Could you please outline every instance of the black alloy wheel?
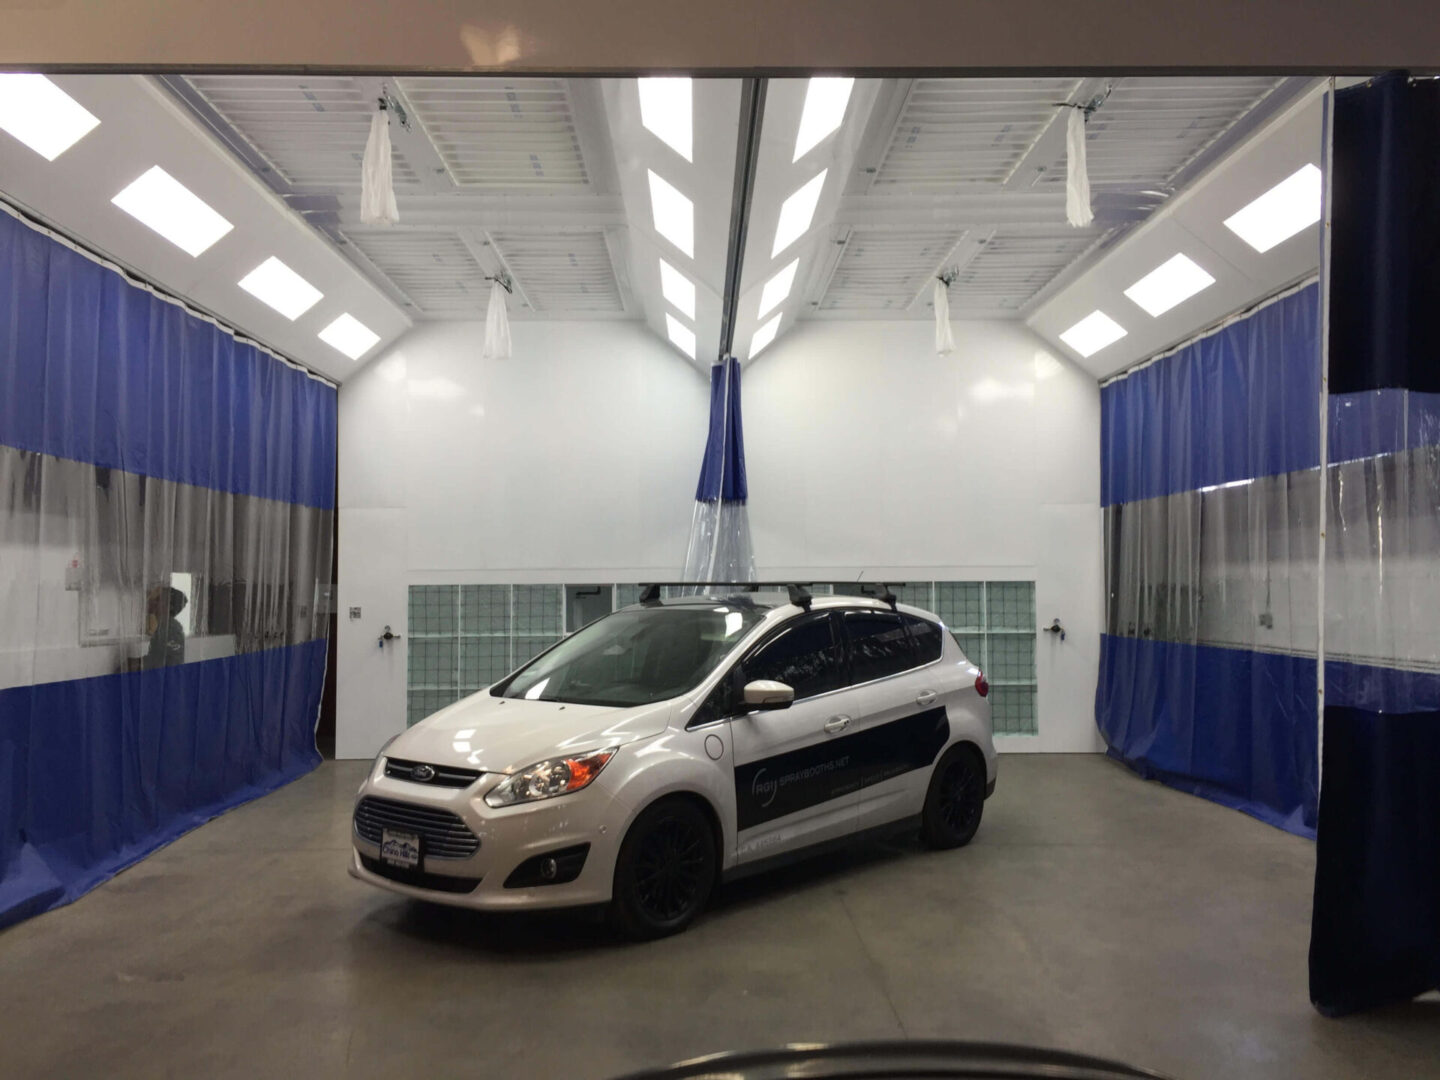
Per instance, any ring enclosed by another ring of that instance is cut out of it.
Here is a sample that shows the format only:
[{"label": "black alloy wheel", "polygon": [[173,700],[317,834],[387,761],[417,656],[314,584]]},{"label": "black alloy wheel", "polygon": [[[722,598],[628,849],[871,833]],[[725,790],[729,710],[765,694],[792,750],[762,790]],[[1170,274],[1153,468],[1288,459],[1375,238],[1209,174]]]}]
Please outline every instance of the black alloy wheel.
[{"label": "black alloy wheel", "polygon": [[648,939],[677,932],[689,924],[705,904],[717,875],[717,849],[711,825],[703,811],[687,799],[667,799],[647,809],[633,824],[624,841],[617,861],[610,921],[629,938]]},{"label": "black alloy wheel", "polygon": [[958,745],[951,748],[935,766],[922,814],[922,837],[929,846],[937,848],[961,847],[972,839],[980,825],[985,797],[986,776],[983,760],[977,751],[969,745]]}]

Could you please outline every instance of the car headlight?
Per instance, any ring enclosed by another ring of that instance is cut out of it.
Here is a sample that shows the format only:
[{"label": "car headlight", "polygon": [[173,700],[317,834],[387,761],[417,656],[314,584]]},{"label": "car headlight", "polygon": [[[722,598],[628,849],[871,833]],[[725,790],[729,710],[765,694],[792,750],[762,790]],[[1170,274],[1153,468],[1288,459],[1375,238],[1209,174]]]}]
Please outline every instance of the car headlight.
[{"label": "car headlight", "polygon": [[493,807],[503,807],[519,803],[546,799],[579,791],[591,783],[617,751],[617,746],[577,755],[547,759],[508,776],[484,796],[486,803]]}]

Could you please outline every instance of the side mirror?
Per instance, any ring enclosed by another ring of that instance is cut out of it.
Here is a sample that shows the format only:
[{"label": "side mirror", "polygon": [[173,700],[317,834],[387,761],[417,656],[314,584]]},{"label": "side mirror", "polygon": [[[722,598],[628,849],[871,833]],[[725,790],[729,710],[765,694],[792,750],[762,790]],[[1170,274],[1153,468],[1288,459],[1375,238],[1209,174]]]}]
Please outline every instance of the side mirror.
[{"label": "side mirror", "polygon": [[788,685],[774,680],[755,680],[745,685],[743,691],[743,701],[748,708],[758,710],[773,710],[789,708],[794,699],[794,689]]}]

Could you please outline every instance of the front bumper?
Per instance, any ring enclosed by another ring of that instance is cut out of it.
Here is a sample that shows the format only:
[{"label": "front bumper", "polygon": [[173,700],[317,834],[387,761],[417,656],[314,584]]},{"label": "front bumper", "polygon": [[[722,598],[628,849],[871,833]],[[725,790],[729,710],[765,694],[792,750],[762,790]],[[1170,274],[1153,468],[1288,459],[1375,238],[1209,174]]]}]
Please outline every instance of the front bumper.
[{"label": "front bumper", "polygon": [[[352,813],[350,875],[368,884],[416,899],[481,910],[510,910],[590,906],[610,901],[615,861],[629,811],[604,785],[604,774],[582,792],[530,804],[497,809],[487,806],[482,797],[500,778],[488,774],[466,789],[440,788],[385,777],[382,759],[357,794],[356,804],[366,796],[451,812],[461,819],[479,841],[478,849],[469,858],[424,857],[421,873],[404,875],[409,880],[396,880],[364,865],[378,865],[380,847],[357,832]],[[582,869],[574,881],[507,889],[505,882],[529,858],[589,844]]]}]

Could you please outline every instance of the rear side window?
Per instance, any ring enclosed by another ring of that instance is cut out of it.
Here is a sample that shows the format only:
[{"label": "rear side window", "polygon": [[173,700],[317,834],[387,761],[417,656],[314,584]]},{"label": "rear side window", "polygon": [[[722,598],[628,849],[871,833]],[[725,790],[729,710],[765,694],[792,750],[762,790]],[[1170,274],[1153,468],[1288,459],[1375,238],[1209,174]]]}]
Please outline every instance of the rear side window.
[{"label": "rear side window", "polygon": [[851,682],[862,683],[892,675],[917,666],[912,640],[900,615],[888,612],[866,611],[862,612],[847,612],[843,615],[850,656]]},{"label": "rear side window", "polygon": [[745,683],[762,679],[778,681],[792,687],[796,701],[838,688],[843,683],[843,663],[840,645],[836,638],[833,620],[827,613],[803,618],[782,630],[744,661],[742,678]]},{"label": "rear side window", "polygon": [[918,664],[930,663],[940,658],[943,648],[943,630],[939,625],[928,620],[907,615],[902,617],[914,647]]}]

